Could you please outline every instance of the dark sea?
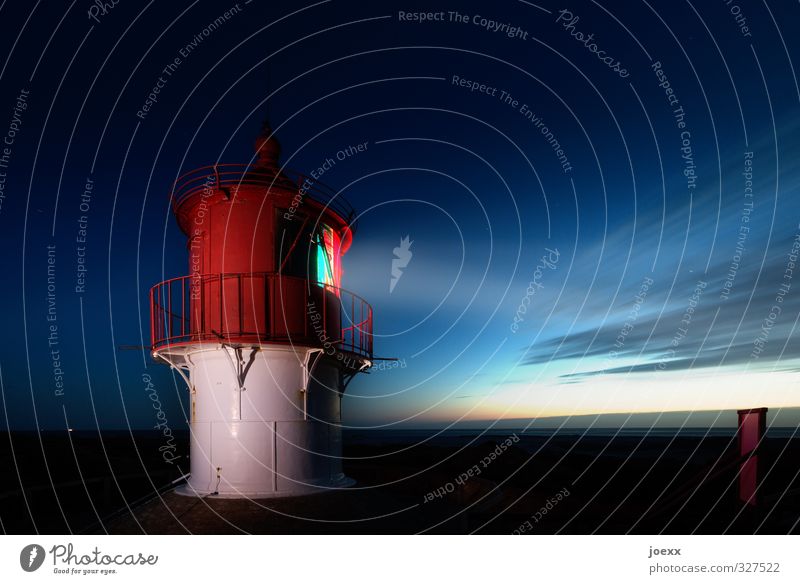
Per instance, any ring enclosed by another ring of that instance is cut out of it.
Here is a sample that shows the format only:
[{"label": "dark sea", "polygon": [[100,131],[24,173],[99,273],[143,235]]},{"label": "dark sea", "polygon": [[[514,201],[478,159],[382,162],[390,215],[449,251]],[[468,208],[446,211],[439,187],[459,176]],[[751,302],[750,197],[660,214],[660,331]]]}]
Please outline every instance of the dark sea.
[{"label": "dark sea", "polygon": [[[558,428],[547,429],[518,428],[448,429],[347,430],[343,432],[345,441],[355,444],[374,443],[403,443],[425,441],[434,442],[442,440],[450,443],[455,439],[504,439],[510,436],[547,438],[548,437],[598,437],[609,438],[618,437],[663,438],[677,437],[692,438],[721,437],[735,437],[737,431],[736,427],[698,428],[700,427],[674,428]],[[800,438],[800,428],[788,427],[775,427],[767,429],[767,437],[772,438]]]}]

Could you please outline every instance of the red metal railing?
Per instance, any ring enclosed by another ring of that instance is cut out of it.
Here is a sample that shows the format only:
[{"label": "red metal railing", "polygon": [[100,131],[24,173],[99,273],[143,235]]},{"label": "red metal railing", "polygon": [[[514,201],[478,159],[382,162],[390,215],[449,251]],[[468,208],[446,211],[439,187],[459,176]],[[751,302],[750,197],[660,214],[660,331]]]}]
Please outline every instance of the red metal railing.
[{"label": "red metal railing", "polygon": [[373,308],[362,298],[344,289],[274,273],[224,273],[184,276],[160,282],[150,290],[151,320],[151,344],[153,349],[195,342],[208,341],[276,343],[322,347],[331,354],[341,351],[372,359],[373,350]]},{"label": "red metal railing", "polygon": [[206,189],[236,189],[240,186],[256,186],[297,191],[309,199],[329,208],[350,224],[351,230],[355,231],[355,211],[348,201],[336,190],[312,178],[284,168],[277,177],[274,171],[250,165],[240,164],[220,164],[202,167],[187,172],[176,180],[171,195],[174,210],[191,196]]}]

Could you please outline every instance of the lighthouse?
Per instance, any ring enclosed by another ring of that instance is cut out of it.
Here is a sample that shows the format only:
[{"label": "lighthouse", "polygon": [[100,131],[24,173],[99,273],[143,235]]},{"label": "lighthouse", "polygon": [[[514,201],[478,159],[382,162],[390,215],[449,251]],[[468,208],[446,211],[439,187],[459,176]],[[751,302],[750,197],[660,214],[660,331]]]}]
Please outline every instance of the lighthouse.
[{"label": "lighthouse", "polygon": [[356,231],[355,212],[340,194],[310,178],[287,171],[279,165],[280,145],[267,123],[255,142],[256,155],[253,164],[220,164],[191,171],[177,179],[171,193],[171,206],[180,228],[187,238],[189,274],[162,282],[150,289],[152,354],[155,360],[169,365],[184,378],[189,390],[190,476],[181,493],[200,496],[253,497],[293,496],[352,484],[342,471],[341,399],[351,378],[370,367],[373,359],[372,308],[365,300],[341,287],[342,259]]}]

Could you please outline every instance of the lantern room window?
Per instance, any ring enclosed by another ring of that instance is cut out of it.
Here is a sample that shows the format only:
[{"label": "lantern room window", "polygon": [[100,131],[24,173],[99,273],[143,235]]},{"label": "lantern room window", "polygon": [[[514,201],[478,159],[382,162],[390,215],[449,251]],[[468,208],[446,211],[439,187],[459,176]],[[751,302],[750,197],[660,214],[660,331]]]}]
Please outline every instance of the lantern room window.
[{"label": "lantern room window", "polygon": [[284,209],[276,210],[276,225],[275,262],[280,274],[305,278],[309,278],[313,275],[311,271],[313,264],[309,265],[314,258],[315,246],[311,245],[314,236],[312,232],[312,223],[309,217],[299,213],[287,219],[288,212]]},{"label": "lantern room window", "polygon": [[276,210],[276,233],[275,260],[280,274],[305,278],[321,287],[328,287],[337,294],[341,284],[341,256],[344,250],[341,233],[326,224],[319,224],[314,230],[314,223],[309,216],[297,212],[289,219],[285,210]]},{"label": "lantern room window", "polygon": [[334,292],[339,290],[341,279],[341,238],[338,232],[326,225],[321,225],[314,238],[316,259],[316,277],[317,281],[320,286],[329,286],[334,287]]}]

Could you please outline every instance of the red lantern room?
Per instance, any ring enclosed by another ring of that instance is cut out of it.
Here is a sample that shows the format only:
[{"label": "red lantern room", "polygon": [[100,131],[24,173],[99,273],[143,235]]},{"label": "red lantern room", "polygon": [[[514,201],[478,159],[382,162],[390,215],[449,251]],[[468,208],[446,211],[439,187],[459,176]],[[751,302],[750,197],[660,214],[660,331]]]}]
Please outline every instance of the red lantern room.
[{"label": "red lantern room", "polygon": [[372,310],[360,297],[341,289],[341,258],[352,242],[354,212],[347,201],[330,188],[301,175],[291,176],[279,166],[280,144],[266,123],[255,143],[257,159],[253,165],[220,164],[191,171],[177,179],[171,202],[180,228],[188,239],[189,275],[162,283],[154,289],[153,346],[221,339],[231,342],[262,341],[319,345],[320,329],[308,317],[315,307],[326,315],[327,326],[340,320],[341,330],[328,326],[324,330],[339,349],[370,360],[372,353]]}]

